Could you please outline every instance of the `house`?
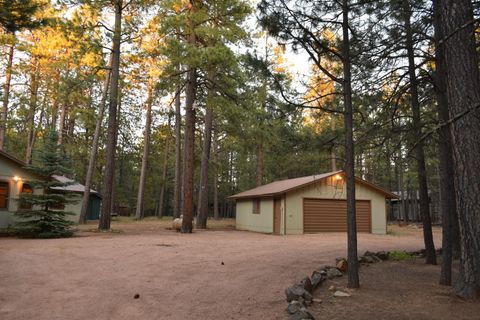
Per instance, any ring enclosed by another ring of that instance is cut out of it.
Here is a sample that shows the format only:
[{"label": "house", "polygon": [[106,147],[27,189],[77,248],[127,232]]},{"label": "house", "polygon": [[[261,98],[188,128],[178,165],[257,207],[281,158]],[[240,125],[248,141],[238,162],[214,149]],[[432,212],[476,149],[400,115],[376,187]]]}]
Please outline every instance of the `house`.
[{"label": "house", "polygon": [[[346,219],[346,196],[345,175],[343,171],[337,171],[322,174],[278,181],[236,194],[229,198],[236,200],[236,229],[278,234],[296,234],[326,232],[346,232],[347,228]],[[356,195],[357,231],[378,234],[386,234],[387,211],[386,200],[397,196],[376,185],[356,177]]]},{"label": "house", "polygon": [[[25,169],[26,163],[5,152],[0,150],[0,228],[5,228],[13,225],[16,220],[15,212],[26,209],[23,204],[18,201],[19,197],[22,192],[42,192],[38,190],[33,190],[27,181],[38,179],[43,179],[43,177],[33,175],[32,173]],[[74,204],[67,204],[63,210],[74,213],[76,215],[70,215],[66,218],[74,222],[78,222],[81,208],[81,201],[84,190],[84,186],[65,177],[58,177],[57,175],[56,179],[62,182],[68,182],[73,183],[62,189],[74,192],[79,201]],[[87,219],[93,220],[98,219],[101,203],[101,197],[99,193],[91,189],[89,203],[89,207],[87,213]]]}]

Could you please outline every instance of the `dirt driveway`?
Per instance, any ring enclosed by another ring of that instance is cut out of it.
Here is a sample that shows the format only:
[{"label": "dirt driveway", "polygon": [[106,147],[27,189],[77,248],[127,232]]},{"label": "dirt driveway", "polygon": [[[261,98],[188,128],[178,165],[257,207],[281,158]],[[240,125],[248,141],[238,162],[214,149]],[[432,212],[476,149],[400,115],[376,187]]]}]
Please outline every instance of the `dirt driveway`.
[{"label": "dirt driveway", "polygon": [[[0,238],[0,319],[71,319],[281,319],[285,317],[284,289],[322,264],[332,264],[335,258],[346,255],[346,235],[337,233],[293,236],[277,236],[230,230],[201,231],[186,235],[165,229],[163,224],[148,222],[133,229],[121,224],[113,227],[125,228],[126,232],[104,234],[81,232],[79,237],[67,239],[43,240],[24,240],[12,238]],[[423,243],[421,230],[411,230],[386,236],[359,234],[359,251],[369,250],[420,249]],[[437,229],[434,235],[438,246],[440,238]]]}]

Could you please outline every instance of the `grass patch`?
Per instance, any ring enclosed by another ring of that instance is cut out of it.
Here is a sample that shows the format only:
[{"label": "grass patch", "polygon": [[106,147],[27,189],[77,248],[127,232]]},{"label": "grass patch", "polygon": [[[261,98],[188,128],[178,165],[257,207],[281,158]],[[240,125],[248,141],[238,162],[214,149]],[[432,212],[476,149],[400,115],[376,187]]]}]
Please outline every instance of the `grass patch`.
[{"label": "grass patch", "polygon": [[401,261],[410,260],[414,259],[414,256],[404,251],[393,251],[389,253],[389,259],[395,261]]}]

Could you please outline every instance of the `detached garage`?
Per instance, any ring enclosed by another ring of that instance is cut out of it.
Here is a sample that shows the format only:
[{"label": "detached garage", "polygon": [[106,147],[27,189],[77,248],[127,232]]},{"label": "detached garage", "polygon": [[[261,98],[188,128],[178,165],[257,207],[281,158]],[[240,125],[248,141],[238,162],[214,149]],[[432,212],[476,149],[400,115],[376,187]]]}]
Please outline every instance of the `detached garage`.
[{"label": "detached garage", "polygon": [[[347,232],[346,213],[346,189],[344,172],[337,171],[317,175],[278,181],[237,194],[229,197],[236,200],[236,228],[240,230],[247,230],[266,233],[283,234],[295,234],[329,232]],[[357,232],[380,234],[386,234],[386,199],[396,198],[396,196],[378,186],[356,177],[356,196]]]}]

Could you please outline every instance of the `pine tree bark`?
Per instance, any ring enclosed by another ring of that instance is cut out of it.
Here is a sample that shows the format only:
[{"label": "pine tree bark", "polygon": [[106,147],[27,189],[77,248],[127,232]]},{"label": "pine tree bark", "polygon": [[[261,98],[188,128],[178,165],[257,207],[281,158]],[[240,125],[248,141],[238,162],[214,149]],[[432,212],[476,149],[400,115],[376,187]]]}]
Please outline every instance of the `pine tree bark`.
[{"label": "pine tree bark", "polygon": [[452,146],[453,153],[455,193],[457,208],[461,249],[459,277],[455,284],[454,289],[458,296],[466,298],[480,298],[480,203],[478,199],[480,192],[480,126],[480,74],[478,68],[478,57],[476,49],[475,29],[472,2],[468,0],[437,0],[440,22],[436,25],[442,27],[443,40],[439,42],[440,50],[444,50],[446,78],[447,98],[450,118],[459,117],[451,124]]},{"label": "pine tree bark", "polygon": [[[194,104],[196,99],[197,83],[197,70],[191,67],[187,74],[185,111],[185,125],[184,164],[183,189],[183,200],[182,211],[183,215],[181,233],[192,233],[193,229],[193,212],[194,208],[193,203],[193,191],[194,169],[194,151],[195,129],[195,113]],[[197,44],[194,21],[190,19],[188,23],[189,34],[188,37],[188,43],[193,46]],[[190,0],[190,7],[189,5],[190,14],[194,14],[196,9],[197,1],[193,0]]]},{"label": "pine tree bark", "polygon": [[212,142],[213,156],[213,209],[213,215],[215,220],[219,220],[219,209],[218,188],[218,163],[217,142],[217,135],[214,131],[213,136]]},{"label": "pine tree bark", "polygon": [[119,79],[121,39],[123,0],[115,0],[114,3],[115,16],[112,52],[112,61],[109,104],[108,111],[109,118],[108,121],[107,135],[106,158],[103,186],[103,198],[102,213],[99,222],[99,230],[109,230],[111,219],[111,204],[113,197],[114,178],[115,166],[115,157],[117,141],[117,112],[119,93]]},{"label": "pine tree bark", "polygon": [[[80,213],[79,222],[81,224],[87,223],[87,214],[89,201],[90,197],[90,193],[92,182],[98,150],[98,146],[102,127],[103,120],[108,93],[110,81],[111,70],[107,71],[107,73],[102,92],[102,96],[100,102],[98,110],[96,124],[91,148],[89,161],[87,170],[85,180],[84,190],[82,198],[82,205]],[[108,66],[111,69],[112,65],[112,55],[110,55]]]},{"label": "pine tree bark", "polygon": [[4,149],[5,140],[6,132],[6,125],[8,113],[9,98],[10,92],[11,79],[13,62],[14,53],[15,45],[14,41],[9,48],[7,59],[6,72],[4,87],[3,100],[1,113],[0,118],[0,150]]},{"label": "pine tree bark", "polygon": [[198,202],[198,207],[196,224],[196,228],[201,229],[206,229],[207,225],[208,211],[208,193],[209,171],[210,153],[212,136],[213,114],[213,109],[211,105],[207,104],[206,109],[204,130],[203,141],[203,146],[201,163],[200,182],[200,186]]},{"label": "pine tree bark", "polygon": [[[440,284],[448,286],[452,284],[452,263],[454,250],[459,252],[458,226],[455,195],[454,176],[454,167],[452,149],[452,139],[450,131],[450,126],[444,125],[439,130],[439,168],[440,202],[442,221],[442,260],[440,278]],[[440,122],[447,123],[449,119],[448,103],[446,93],[445,57],[443,51],[440,47],[439,42],[444,36],[439,25],[440,20],[438,3],[434,0],[434,13],[435,35],[436,48],[435,53],[435,64],[436,68],[434,76],[438,115]]]},{"label": "pine tree bark", "polygon": [[262,137],[259,135],[257,138],[256,161],[256,185],[257,187],[263,185],[264,167],[264,146]]},{"label": "pine tree bark", "polygon": [[178,87],[175,97],[175,161],[175,169],[173,205],[173,212],[174,218],[179,218],[181,213],[180,207],[181,207],[182,176],[182,155],[181,122],[181,103],[180,99],[181,89],[182,88]]},{"label": "pine tree bark", "polygon": [[167,129],[167,133],[165,143],[164,153],[163,164],[161,182],[160,194],[159,199],[159,203],[157,215],[160,219],[162,217],[163,213],[166,186],[167,180],[166,181],[168,166],[168,160],[170,141],[171,120],[171,116],[169,114]]},{"label": "pine tree bark", "polygon": [[140,220],[144,218],[144,206],[145,186],[148,164],[148,159],[150,148],[151,127],[152,117],[152,106],[154,99],[154,88],[155,84],[152,79],[149,84],[148,93],[146,104],[146,121],[144,133],[144,144],[142,160],[139,182],[136,207],[135,220]]},{"label": "pine tree bark", "polygon": [[355,187],[354,164],[355,157],[354,152],[353,127],[353,113],[352,96],[351,73],[350,43],[349,34],[349,5],[348,0],[342,0],[342,31],[343,35],[341,51],[343,62],[343,87],[344,109],[345,143],[345,164],[347,209],[348,265],[348,288],[360,288],[358,269],[357,239],[356,218],[356,204]]},{"label": "pine tree bark", "polygon": [[[426,263],[436,265],[436,256],[432,230],[431,221],[427,180],[425,160],[424,147],[423,141],[419,141],[415,147],[415,156],[417,164],[417,170],[420,204],[420,214],[422,218],[424,241],[426,252]],[[404,7],[406,46],[408,58],[408,68],[410,87],[410,95],[413,118],[414,131],[415,137],[422,137],[422,127],[420,111],[420,106],[418,92],[418,81],[416,75],[415,56],[413,44],[413,33],[410,20],[412,13],[409,1],[403,1]]]},{"label": "pine tree bark", "polygon": [[38,90],[39,86],[39,80],[38,61],[34,60],[33,71],[31,77],[31,83],[30,87],[31,93],[30,97],[28,117],[27,121],[28,129],[28,136],[26,154],[26,163],[31,165],[32,161],[32,155],[35,142],[36,138],[35,121],[35,115],[37,111]]}]

